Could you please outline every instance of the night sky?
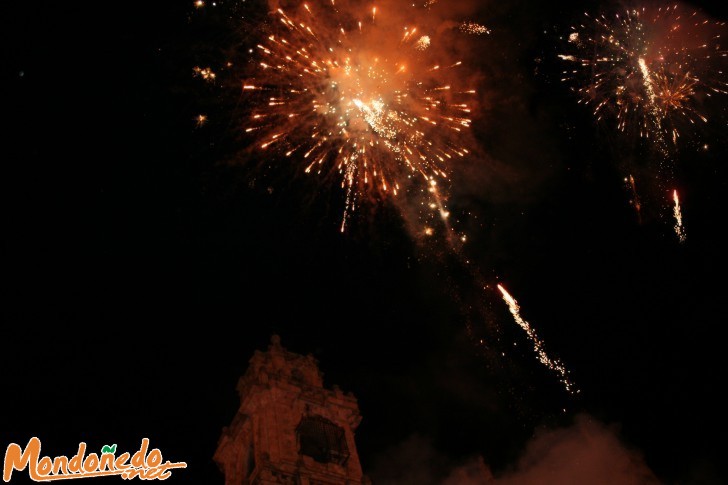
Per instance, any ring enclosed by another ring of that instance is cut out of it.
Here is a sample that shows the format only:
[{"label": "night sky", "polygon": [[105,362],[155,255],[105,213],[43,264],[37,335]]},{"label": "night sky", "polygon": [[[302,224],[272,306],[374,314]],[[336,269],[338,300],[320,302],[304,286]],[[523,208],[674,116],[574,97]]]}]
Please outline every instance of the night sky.
[{"label": "night sky", "polygon": [[[338,385],[358,398],[363,420],[355,436],[363,469],[376,483],[469,483],[452,477],[481,457],[495,477],[507,483],[540,483],[517,478],[535,458],[534,438],[568,471],[571,432],[587,429],[612,447],[593,459],[610,461],[618,450],[645,467],[663,484],[725,484],[725,317],[728,178],[725,112],[728,96],[712,100],[717,117],[675,152],[675,182],[681,194],[687,241],[677,242],[669,205],[660,205],[658,189],[646,182],[640,224],[623,180],[632,166],[639,181],[652,179],[648,149],[619,136],[609,123],[598,123],[560,80],[559,54],[570,26],[601,7],[597,2],[484,2],[471,17],[493,31],[472,44],[482,50],[483,106],[472,126],[483,156],[455,172],[450,207],[470,238],[459,258],[409,233],[398,209],[386,201],[355,214],[347,233],[339,233],[343,194],[336,184],[324,185],[290,165],[262,173],[237,160],[240,103],[231,87],[204,83],[191,75],[194,65],[212,65],[255,42],[255,31],[236,32],[225,18],[225,5],[196,10],[190,1],[150,3],[16,2],[3,12],[4,151],[2,169],[3,275],[0,446],[41,438],[45,455],[72,454],[81,440],[93,448],[112,443],[134,451],[145,436],[170,460],[185,461],[189,468],[173,473],[172,483],[224,483],[212,458],[220,433],[237,411],[236,384],[254,350],[264,350],[275,332],[288,350],[317,357],[327,386]],[[502,300],[478,287],[480,281],[504,283],[552,355],[564,361],[581,394],[567,394],[554,374],[540,365]],[[703,5],[704,11],[724,21],[728,11]],[[483,276],[475,279],[461,265],[464,258]],[[205,112],[211,122],[197,128],[195,116]],[[249,19],[261,14],[260,4],[250,3]],[[483,347],[472,335],[493,337]]]}]

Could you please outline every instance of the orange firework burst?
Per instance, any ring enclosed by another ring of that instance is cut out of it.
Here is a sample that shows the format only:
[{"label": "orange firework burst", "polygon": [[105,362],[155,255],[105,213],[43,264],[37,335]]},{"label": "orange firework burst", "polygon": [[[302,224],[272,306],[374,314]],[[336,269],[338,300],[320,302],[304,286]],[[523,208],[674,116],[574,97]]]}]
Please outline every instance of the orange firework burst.
[{"label": "orange firework burst", "polygon": [[628,10],[609,17],[603,15],[593,18],[585,13],[588,22],[573,27],[568,40],[574,51],[558,56],[575,66],[564,71],[563,80],[578,83],[574,88],[584,104],[590,106],[597,119],[608,117],[615,119],[620,131],[634,130],[641,136],[656,141],[661,150],[666,150],[665,139],[671,139],[675,144],[684,129],[708,121],[702,110],[714,94],[727,94],[728,89],[723,70],[728,54],[725,44],[726,23],[708,20],[695,11],[683,11],[676,5],[651,11],[645,8]]},{"label": "orange firework burst", "polygon": [[435,206],[442,210],[442,194],[435,189],[439,182],[448,182],[452,161],[469,155],[467,132],[470,128],[475,90],[460,83],[464,76],[462,61],[443,59],[431,53],[438,32],[412,24],[396,25],[399,20],[388,20],[387,11],[379,6],[357,11],[346,9],[340,2],[306,4],[276,10],[264,41],[258,44],[254,72],[242,86],[252,112],[244,130],[255,138],[251,141],[261,156],[293,160],[302,172],[315,174],[326,180],[338,179],[347,196],[341,226],[343,232],[350,213],[363,201],[384,199],[415,187],[437,199]]}]

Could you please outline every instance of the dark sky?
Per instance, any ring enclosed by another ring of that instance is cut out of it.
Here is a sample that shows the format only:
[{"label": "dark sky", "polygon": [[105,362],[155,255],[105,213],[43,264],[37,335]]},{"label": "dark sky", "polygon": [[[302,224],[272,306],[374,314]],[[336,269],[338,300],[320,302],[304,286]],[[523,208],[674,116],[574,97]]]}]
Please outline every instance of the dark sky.
[{"label": "dark sky", "polygon": [[[408,234],[396,209],[383,203],[371,216],[355,218],[349,232],[339,234],[341,191],[286,172],[266,178],[242,166],[225,164],[235,154],[236,101],[230,90],[206,85],[192,78],[192,66],[223,60],[236,41],[247,46],[211,8],[202,13],[186,3],[18,3],[3,14],[3,90],[6,119],[2,183],[3,208],[2,399],[0,446],[39,436],[48,455],[70,453],[81,440],[94,447],[113,442],[131,450],[145,436],[171,460],[187,461],[189,469],[173,474],[172,482],[224,483],[212,459],[221,428],[230,422],[238,406],[235,385],[254,350],[264,349],[275,332],[289,350],[318,357],[327,385],[336,384],[358,396],[363,419],[356,437],[364,470],[382,483],[409,483],[388,459],[417,442],[431,454],[428,483],[437,483],[455,468],[480,454],[496,475],[512,471],[535,430],[570,426],[578,414],[613,427],[624,447],[638,451],[654,474],[665,483],[726,483],[720,444],[724,435],[725,300],[727,180],[725,118],[703,134],[708,152],[686,142],[676,156],[675,178],[682,194],[687,242],[677,243],[668,209],[649,204],[639,225],[623,180],[630,162],[649,181],[652,168],[640,161],[648,153],[594,122],[559,80],[559,39],[593,2],[566,2],[554,8],[524,0],[506,6],[481,8],[476,19],[492,28],[481,70],[487,74],[488,104],[473,126],[488,161],[455,175],[452,210],[480,215],[464,223],[471,240],[462,253],[488,282],[503,281],[552,354],[562,358],[582,392],[574,398],[563,391],[555,375],[540,366],[501,300],[480,290],[458,262],[433,244],[418,245]],[[473,345],[468,329],[493,338],[485,348]],[[212,115],[209,125],[196,129],[194,117],[202,112]],[[645,189],[645,203],[656,200],[655,190]],[[723,114],[728,100],[714,100]],[[726,11],[711,10],[717,18],[726,19]],[[403,459],[397,467],[418,466]]]}]

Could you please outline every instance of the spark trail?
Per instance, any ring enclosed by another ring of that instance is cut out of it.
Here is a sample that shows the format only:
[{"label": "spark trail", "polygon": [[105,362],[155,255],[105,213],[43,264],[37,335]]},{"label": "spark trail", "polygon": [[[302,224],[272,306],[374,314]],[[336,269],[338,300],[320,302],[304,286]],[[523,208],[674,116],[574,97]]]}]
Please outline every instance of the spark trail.
[{"label": "spark trail", "polygon": [[528,322],[523,319],[520,314],[520,308],[517,302],[506,290],[502,285],[498,284],[497,286],[513,317],[516,322],[526,333],[533,346],[533,349],[536,354],[538,359],[544,366],[557,373],[559,381],[562,383],[567,392],[571,394],[579,393],[578,389],[568,375],[568,370],[559,360],[550,358],[545,351],[543,342],[537,335],[535,331]]},{"label": "spark trail", "polygon": [[680,242],[683,243],[685,242],[687,236],[683,224],[681,208],[677,190],[673,190],[673,199],[674,203],[673,214],[675,221],[674,229],[677,236]]}]

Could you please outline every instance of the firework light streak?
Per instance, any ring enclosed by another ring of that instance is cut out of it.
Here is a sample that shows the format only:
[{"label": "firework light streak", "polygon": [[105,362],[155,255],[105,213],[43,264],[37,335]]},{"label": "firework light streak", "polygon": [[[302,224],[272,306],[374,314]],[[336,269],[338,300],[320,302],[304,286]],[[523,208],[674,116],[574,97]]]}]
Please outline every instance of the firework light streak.
[{"label": "firework light streak", "polygon": [[674,205],[673,214],[675,221],[674,229],[676,234],[678,238],[681,243],[685,242],[686,238],[686,233],[683,224],[681,208],[677,190],[673,190],[673,197]]},{"label": "firework light streak", "polygon": [[[345,194],[345,205],[340,229],[344,231],[352,211],[365,201],[377,201],[396,196],[417,186],[426,187],[449,181],[452,161],[469,155],[465,134],[470,128],[475,90],[459,83],[466,73],[462,62],[428,55],[435,35],[411,24],[394,28],[384,8],[377,7],[357,12],[348,11],[340,4],[304,4],[297,8],[277,9],[268,36],[257,47],[257,73],[242,86],[255,107],[245,131],[255,136],[255,144],[264,156],[299,164],[302,172],[319,175],[322,181],[338,180]],[[440,213],[444,213],[445,198],[439,191],[429,190]]]},{"label": "firework light streak", "polygon": [[628,186],[632,196],[631,204],[632,204],[636,212],[638,221],[641,225],[642,221],[641,210],[641,202],[637,190],[636,183],[634,178],[631,173],[625,180],[628,184]]},{"label": "firework light streak", "polygon": [[569,378],[568,371],[564,365],[558,360],[550,358],[545,351],[543,342],[536,334],[535,330],[531,327],[529,323],[522,318],[520,314],[520,308],[517,302],[505,289],[502,285],[498,284],[497,286],[513,317],[517,324],[524,330],[532,344],[539,361],[546,367],[555,372],[559,375],[559,379],[568,393],[573,394],[580,392]]}]

